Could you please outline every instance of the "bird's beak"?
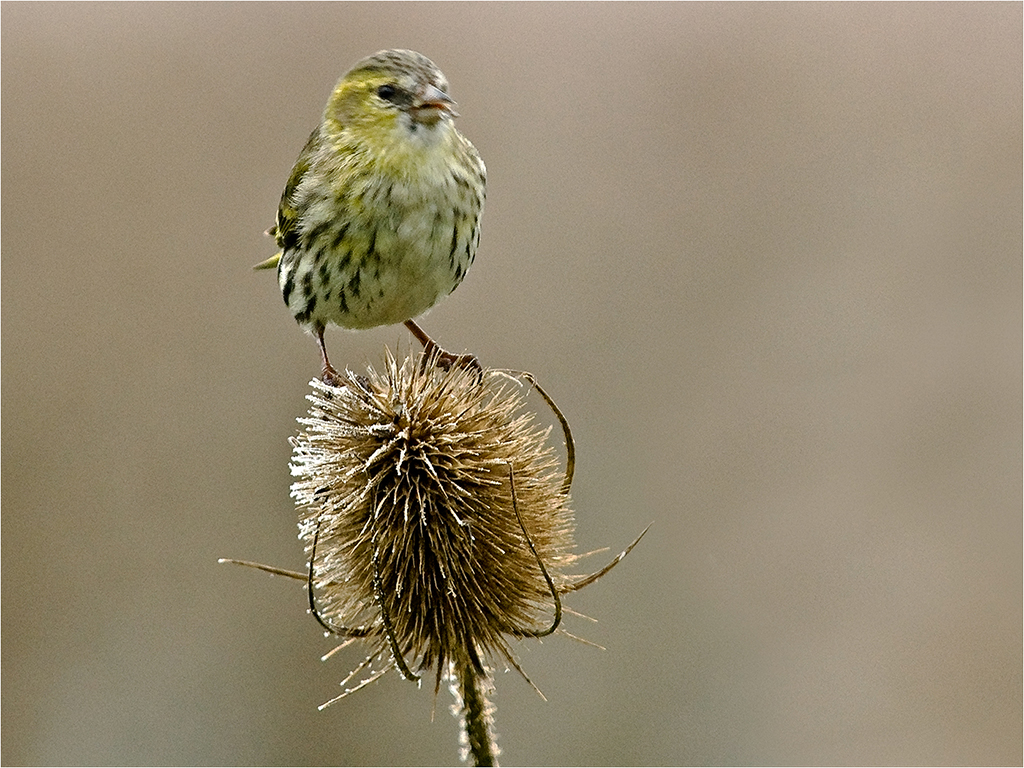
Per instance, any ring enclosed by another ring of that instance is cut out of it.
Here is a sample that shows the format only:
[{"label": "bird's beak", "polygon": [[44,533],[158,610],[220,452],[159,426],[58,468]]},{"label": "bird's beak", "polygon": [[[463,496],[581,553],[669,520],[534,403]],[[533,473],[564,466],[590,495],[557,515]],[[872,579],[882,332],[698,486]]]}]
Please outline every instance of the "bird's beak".
[{"label": "bird's beak", "polygon": [[411,110],[417,121],[428,124],[433,124],[439,121],[445,113],[456,118],[458,114],[454,109],[456,103],[445,93],[433,85],[427,85],[420,93]]}]

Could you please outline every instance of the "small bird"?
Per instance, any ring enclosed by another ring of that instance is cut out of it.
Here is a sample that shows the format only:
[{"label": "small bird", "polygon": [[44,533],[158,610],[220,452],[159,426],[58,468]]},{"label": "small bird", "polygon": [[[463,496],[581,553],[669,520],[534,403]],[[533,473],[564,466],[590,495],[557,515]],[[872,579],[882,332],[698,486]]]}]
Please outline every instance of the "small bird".
[{"label": "small bird", "polygon": [[474,147],[454,126],[455,103],[448,94],[448,83],[442,72],[424,55],[408,50],[384,50],[359,61],[335,86],[320,121],[299,155],[282,195],[275,223],[268,231],[282,251],[254,268],[276,268],[283,299],[298,323],[314,335],[320,348],[325,383],[338,384],[342,381],[330,363],[323,338],[327,323],[355,330],[403,323],[444,368],[454,364],[480,367],[473,355],[453,355],[442,350],[413,320],[459,286],[473,261],[478,246],[486,180],[485,165]]}]

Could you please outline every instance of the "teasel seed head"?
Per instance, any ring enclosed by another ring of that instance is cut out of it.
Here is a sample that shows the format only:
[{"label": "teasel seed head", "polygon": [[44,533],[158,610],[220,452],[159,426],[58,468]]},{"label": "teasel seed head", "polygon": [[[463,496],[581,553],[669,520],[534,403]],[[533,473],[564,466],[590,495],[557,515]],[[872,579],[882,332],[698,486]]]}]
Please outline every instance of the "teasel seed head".
[{"label": "teasel seed head", "polygon": [[433,671],[436,689],[450,670],[472,670],[483,679],[487,676],[486,658],[498,655],[519,670],[508,639],[544,635],[554,631],[561,617],[560,594],[583,585],[566,572],[581,557],[573,552],[573,517],[569,507],[568,474],[560,468],[546,429],[526,407],[523,384],[500,372],[452,368],[449,372],[407,357],[400,365],[388,351],[382,371],[370,369],[364,377],[347,371],[340,387],[314,381],[309,416],[300,420],[304,430],[293,439],[292,494],[300,509],[300,534],[309,556],[309,600],[314,615],[331,633],[370,641],[373,651],[355,673],[368,669],[368,677],[343,696],[395,667],[406,677],[417,679],[419,672]]}]

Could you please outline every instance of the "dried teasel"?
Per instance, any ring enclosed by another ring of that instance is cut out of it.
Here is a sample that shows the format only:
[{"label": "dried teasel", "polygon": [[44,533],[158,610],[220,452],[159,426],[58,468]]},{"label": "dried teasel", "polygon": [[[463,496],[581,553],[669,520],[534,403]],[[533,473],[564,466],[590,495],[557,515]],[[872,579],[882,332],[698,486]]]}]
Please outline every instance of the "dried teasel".
[{"label": "dried teasel", "polygon": [[[561,595],[593,582],[617,564],[640,538],[602,570],[584,577],[569,572],[583,556],[574,552],[574,520],[568,503],[575,454],[570,431],[559,409],[529,374],[489,370],[439,369],[427,359],[396,361],[389,351],[382,370],[359,375],[347,370],[339,387],[314,381],[308,416],[299,420],[303,430],[293,439],[292,492],[300,511],[300,534],[308,555],[307,591],[311,612],[328,632],[347,639],[339,648],[361,639],[371,644],[371,653],[342,683],[345,692],[321,706],[340,700],[394,668],[410,680],[432,672],[435,693],[444,679],[449,679],[463,723],[464,748],[478,764],[492,763],[497,753],[491,729],[489,658],[501,658],[525,676],[511,649],[509,639],[545,636],[559,630],[562,614]],[[522,379],[534,386],[555,413],[566,440],[566,469],[560,469],[549,433],[526,407]]]}]

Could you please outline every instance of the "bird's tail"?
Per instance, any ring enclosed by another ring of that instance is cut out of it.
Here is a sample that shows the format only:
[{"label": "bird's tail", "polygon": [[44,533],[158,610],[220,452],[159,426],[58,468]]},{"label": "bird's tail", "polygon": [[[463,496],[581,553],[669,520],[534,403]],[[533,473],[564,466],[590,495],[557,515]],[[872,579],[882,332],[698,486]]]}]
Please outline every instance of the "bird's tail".
[{"label": "bird's tail", "polygon": [[279,252],[268,259],[253,266],[253,270],[258,270],[273,269],[277,267],[282,256],[282,252]]}]

